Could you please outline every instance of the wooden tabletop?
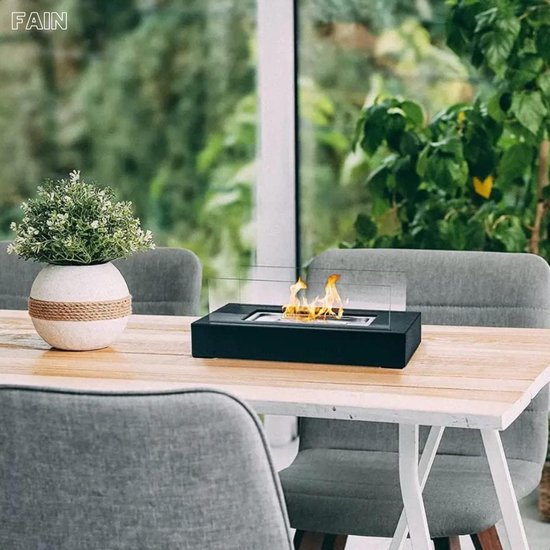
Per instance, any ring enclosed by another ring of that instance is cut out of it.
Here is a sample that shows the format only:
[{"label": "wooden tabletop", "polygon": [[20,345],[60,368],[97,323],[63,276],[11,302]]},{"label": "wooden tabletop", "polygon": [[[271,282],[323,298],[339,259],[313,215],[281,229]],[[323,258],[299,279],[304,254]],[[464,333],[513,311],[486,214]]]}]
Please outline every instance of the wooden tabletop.
[{"label": "wooden tabletop", "polygon": [[132,316],[125,333],[112,348],[90,352],[70,352],[54,350],[38,337],[26,312],[0,310],[0,384],[115,391],[136,391],[202,387],[212,387],[232,392],[248,402],[261,413],[362,420],[371,420],[480,428],[504,429],[521,413],[531,400],[550,380],[550,329],[528,329],[424,326],[421,345],[405,369],[400,370],[379,368],[217,359],[197,359],[190,355],[190,317]]}]

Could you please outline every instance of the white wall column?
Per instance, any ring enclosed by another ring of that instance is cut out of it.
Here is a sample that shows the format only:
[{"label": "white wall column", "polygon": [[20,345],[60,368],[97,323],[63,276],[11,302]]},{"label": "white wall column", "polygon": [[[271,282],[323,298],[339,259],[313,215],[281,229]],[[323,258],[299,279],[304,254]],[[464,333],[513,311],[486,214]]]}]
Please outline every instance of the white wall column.
[{"label": "white wall column", "polygon": [[295,170],[295,108],[294,17],[294,0],[258,0],[258,82],[260,127],[258,148],[259,154],[259,171],[256,189],[256,209],[257,245],[256,264],[291,267],[296,264],[296,222],[295,207],[296,203]]},{"label": "white wall column", "polygon": [[[256,188],[256,266],[270,266],[296,267],[296,209],[295,103],[295,69],[294,0],[258,0],[258,83],[260,128],[258,148],[259,156],[259,170]],[[279,417],[265,416],[264,426],[270,443],[275,446],[284,445],[296,436],[297,425],[295,417]]]}]

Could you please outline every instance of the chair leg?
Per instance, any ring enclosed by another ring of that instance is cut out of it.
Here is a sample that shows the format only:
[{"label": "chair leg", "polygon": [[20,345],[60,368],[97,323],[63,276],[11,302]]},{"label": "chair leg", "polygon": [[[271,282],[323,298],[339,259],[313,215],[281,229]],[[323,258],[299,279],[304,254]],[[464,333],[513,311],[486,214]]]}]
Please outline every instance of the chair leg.
[{"label": "chair leg", "polygon": [[471,535],[472,541],[476,550],[504,550],[497,531],[496,526],[493,526],[488,529],[480,533],[475,534]]},{"label": "chair leg", "polygon": [[434,545],[435,550],[461,550],[460,541],[459,536],[450,536],[452,537],[438,538],[433,539]]},{"label": "chair leg", "polygon": [[294,546],[295,550],[345,550],[347,539],[347,535],[339,535],[301,531],[297,530],[294,539]]}]

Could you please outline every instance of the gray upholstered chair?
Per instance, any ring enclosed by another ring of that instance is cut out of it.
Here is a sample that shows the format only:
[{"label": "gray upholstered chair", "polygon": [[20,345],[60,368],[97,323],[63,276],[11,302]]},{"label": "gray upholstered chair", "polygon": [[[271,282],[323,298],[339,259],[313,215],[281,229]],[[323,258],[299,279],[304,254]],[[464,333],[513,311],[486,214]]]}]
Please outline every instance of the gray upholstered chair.
[{"label": "gray upholstered chair", "polygon": [[[299,453],[293,464],[280,474],[291,522],[298,531],[297,540],[307,532],[386,537],[392,536],[402,509],[397,466],[397,426],[392,424],[352,422],[301,418]],[[475,252],[364,249],[327,251],[311,263],[310,273],[313,277],[316,270],[368,269],[402,271],[407,275],[407,309],[422,312],[423,324],[476,325],[522,327],[550,327],[550,268],[545,261],[535,255]],[[449,537],[464,534],[474,535],[479,548],[498,548],[483,543],[495,535],[494,526],[501,516],[478,431],[447,428],[424,491],[427,516],[432,536],[446,539],[437,540],[438,547],[445,548]],[[518,500],[533,491],[539,482],[547,444],[548,391],[544,389],[533,401],[529,408],[502,435]],[[360,283],[361,274],[355,272],[356,282]]]},{"label": "gray upholstered chair", "polygon": [[159,247],[154,250],[137,254],[123,260],[118,260],[114,262],[125,278],[132,296],[132,302],[133,312],[137,314],[182,315],[194,315],[198,313],[202,273],[200,261],[194,253],[186,249],[169,248]]},{"label": "gray upholstered chair", "polygon": [[[195,315],[198,311],[201,283],[201,265],[197,257],[190,250],[160,247],[154,250],[134,255],[127,259],[114,262],[124,276],[133,299],[133,312],[139,314],[182,315]],[[14,255],[7,254],[8,241],[0,241],[0,309],[26,309],[28,296],[34,279],[43,265],[35,262],[25,261]]]},{"label": "gray upholstered chair", "polygon": [[6,254],[9,241],[0,241],[0,309],[6,309],[23,310],[27,309],[27,302],[32,284],[35,278],[44,265],[36,262],[26,262],[15,255]]},{"label": "gray upholstered chair", "polygon": [[144,394],[90,393],[0,386],[0,548],[12,550],[169,550],[238,550],[249,549],[290,550],[292,546],[283,496],[262,430],[255,415],[242,403],[230,395],[208,390],[197,390]]}]

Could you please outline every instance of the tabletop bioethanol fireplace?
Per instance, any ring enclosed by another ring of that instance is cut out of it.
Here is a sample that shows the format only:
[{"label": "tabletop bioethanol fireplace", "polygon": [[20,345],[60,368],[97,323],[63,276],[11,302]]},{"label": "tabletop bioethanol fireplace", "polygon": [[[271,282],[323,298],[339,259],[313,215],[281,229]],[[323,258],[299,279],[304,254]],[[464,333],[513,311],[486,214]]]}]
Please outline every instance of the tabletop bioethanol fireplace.
[{"label": "tabletop bioethanol fireplace", "polygon": [[[193,357],[261,360],[404,368],[421,342],[421,313],[391,310],[391,295],[401,295],[399,308],[404,309],[404,288],[383,284],[360,285],[353,280],[364,278],[365,272],[344,271],[340,274],[330,273],[324,279],[324,288],[319,284],[312,283],[311,290],[301,277],[295,284],[283,283],[287,293],[290,285],[290,296],[283,305],[275,299],[271,304],[232,302],[226,304],[191,324]],[[349,280],[345,287],[351,296],[359,295],[360,299],[342,298],[336,284]],[[261,280],[262,287],[281,287],[282,281]],[[249,289],[259,282],[248,280]],[[313,291],[316,287],[320,293],[313,298]],[[366,306],[358,309],[353,302]],[[242,298],[242,287],[238,295]]]}]

